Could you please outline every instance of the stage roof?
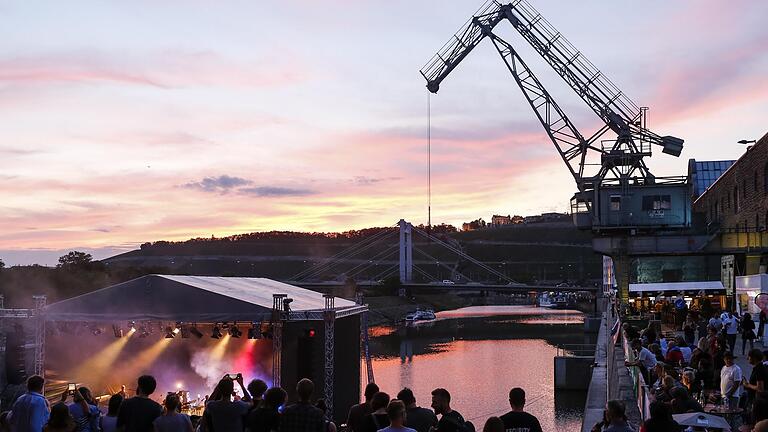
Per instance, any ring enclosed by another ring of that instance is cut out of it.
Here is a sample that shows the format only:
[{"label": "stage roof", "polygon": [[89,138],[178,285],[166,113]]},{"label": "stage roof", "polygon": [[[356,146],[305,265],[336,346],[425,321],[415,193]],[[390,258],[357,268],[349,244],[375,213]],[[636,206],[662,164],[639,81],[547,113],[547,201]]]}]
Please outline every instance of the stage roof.
[{"label": "stage roof", "polygon": [[672,291],[688,291],[711,290],[723,290],[724,288],[722,281],[701,281],[697,282],[675,282],[653,283],[629,284],[629,292],[649,292]]},{"label": "stage roof", "polygon": [[[106,322],[152,320],[209,323],[230,321],[257,321],[270,319],[274,294],[285,294],[294,301],[290,303],[292,319],[316,319],[325,306],[323,295],[317,292],[265,278],[189,276],[161,275],[148,275],[49,305],[45,309],[45,319],[51,321],[91,321]],[[351,301],[336,297],[335,311],[358,312],[358,305]]]}]

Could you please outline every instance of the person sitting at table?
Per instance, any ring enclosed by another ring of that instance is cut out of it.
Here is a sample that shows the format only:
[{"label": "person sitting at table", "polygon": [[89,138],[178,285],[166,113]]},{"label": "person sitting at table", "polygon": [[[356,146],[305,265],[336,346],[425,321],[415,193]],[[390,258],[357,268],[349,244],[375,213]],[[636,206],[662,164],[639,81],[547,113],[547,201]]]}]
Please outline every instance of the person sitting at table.
[{"label": "person sitting at table", "polygon": [[668,375],[663,378],[661,387],[656,391],[655,396],[655,400],[663,402],[671,402],[673,398],[671,393],[672,389],[676,388],[677,386],[675,379]]},{"label": "person sitting at table", "polygon": [[683,373],[681,382],[683,386],[688,390],[689,395],[696,395],[700,393],[702,389],[701,388],[700,382],[696,380],[695,374],[695,370],[685,370]]},{"label": "person sitting at table", "polygon": [[663,355],[659,344],[654,343],[649,345],[648,348],[655,356],[657,362],[665,362],[664,355]]},{"label": "person sitting at table", "polygon": [[625,361],[625,366],[629,367],[632,366],[638,366],[646,382],[650,381],[649,372],[657,363],[655,357],[647,348],[643,347],[641,342],[638,338],[631,341],[631,346],[636,352],[636,361]]},{"label": "person sitting at table", "polygon": [[665,403],[657,401],[653,401],[649,406],[650,418],[644,421],[640,428],[640,432],[673,432],[682,431],[684,428],[675,421],[672,417],[672,412],[669,405]]},{"label": "person sitting at table", "polygon": [[684,358],[682,352],[677,345],[675,341],[668,341],[668,347],[665,359],[665,363],[672,364],[677,366],[684,362]]},{"label": "person sitting at table", "polygon": [[688,390],[684,387],[676,387],[671,390],[672,401],[671,402],[672,414],[681,414],[691,412],[703,412],[702,406],[695,400],[690,397]]},{"label": "person sitting at table", "polygon": [[691,362],[692,353],[692,349],[682,336],[678,336],[676,339],[676,344],[683,356],[683,360],[686,365]]}]

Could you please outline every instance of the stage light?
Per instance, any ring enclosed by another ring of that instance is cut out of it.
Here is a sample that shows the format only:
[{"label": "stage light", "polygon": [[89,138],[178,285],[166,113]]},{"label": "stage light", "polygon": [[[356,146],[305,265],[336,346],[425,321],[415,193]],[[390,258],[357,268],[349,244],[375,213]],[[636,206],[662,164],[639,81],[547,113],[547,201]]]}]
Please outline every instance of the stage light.
[{"label": "stage light", "polygon": [[146,338],[150,334],[146,327],[145,326],[141,326],[138,331],[139,331],[139,337],[142,338]]},{"label": "stage light", "polygon": [[168,326],[165,329],[165,338],[170,339],[174,338],[174,337],[176,333],[172,327]]},{"label": "stage light", "polygon": [[254,323],[251,328],[248,329],[248,339],[261,339],[262,337],[261,327],[260,324],[256,324]]},{"label": "stage light", "polygon": [[123,336],[123,332],[122,328],[118,325],[117,324],[113,324],[112,327],[114,335],[117,338],[119,338]]},{"label": "stage light", "polygon": [[306,338],[307,337],[311,338],[315,337],[316,333],[315,329],[313,328],[309,328],[311,329],[305,329],[304,333]]},{"label": "stage light", "polygon": [[211,337],[215,339],[219,339],[222,337],[222,333],[220,328],[218,325],[214,325],[214,328],[213,326]]},{"label": "stage light", "polygon": [[294,300],[291,298],[284,298],[282,302],[283,304],[283,306],[284,312],[288,313],[291,311],[290,304]]},{"label": "stage light", "polygon": [[101,328],[97,327],[95,327],[92,329],[92,333],[95,335],[99,335],[103,332]]},{"label": "stage light", "polygon": [[[195,336],[199,339],[203,337],[203,335],[195,326],[189,328],[189,333],[190,333]],[[183,331],[182,334],[183,336]]]},{"label": "stage light", "polygon": [[241,332],[236,324],[235,324],[230,327],[229,332],[230,336],[234,338],[240,338],[242,334],[242,332]]},{"label": "stage light", "polygon": [[180,333],[182,338],[189,338],[189,326],[186,326],[181,323],[182,322],[178,322],[177,321],[176,326],[177,333]]}]

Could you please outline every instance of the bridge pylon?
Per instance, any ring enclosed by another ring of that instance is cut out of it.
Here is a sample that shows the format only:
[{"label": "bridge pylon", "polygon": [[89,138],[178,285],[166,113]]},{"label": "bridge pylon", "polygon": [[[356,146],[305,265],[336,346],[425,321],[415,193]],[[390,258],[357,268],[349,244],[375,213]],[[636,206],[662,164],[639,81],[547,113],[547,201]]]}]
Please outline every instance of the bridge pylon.
[{"label": "bridge pylon", "polygon": [[412,225],[408,222],[402,219],[398,222],[399,230],[399,278],[402,283],[409,283],[413,281],[413,238]]}]

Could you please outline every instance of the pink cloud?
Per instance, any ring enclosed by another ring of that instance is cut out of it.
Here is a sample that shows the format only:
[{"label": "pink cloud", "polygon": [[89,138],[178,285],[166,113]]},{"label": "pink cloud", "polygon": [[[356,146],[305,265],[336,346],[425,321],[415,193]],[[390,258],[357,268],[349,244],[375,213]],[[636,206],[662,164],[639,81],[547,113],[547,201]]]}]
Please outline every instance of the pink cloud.
[{"label": "pink cloud", "polygon": [[297,82],[306,79],[295,60],[283,61],[278,65],[271,64],[269,68],[251,62],[238,62],[211,52],[191,52],[167,51],[142,56],[125,53],[118,55],[108,55],[98,52],[71,52],[0,59],[0,81],[22,83],[71,82],[86,83],[105,82],[166,88],[194,86],[250,87],[275,87]]}]

